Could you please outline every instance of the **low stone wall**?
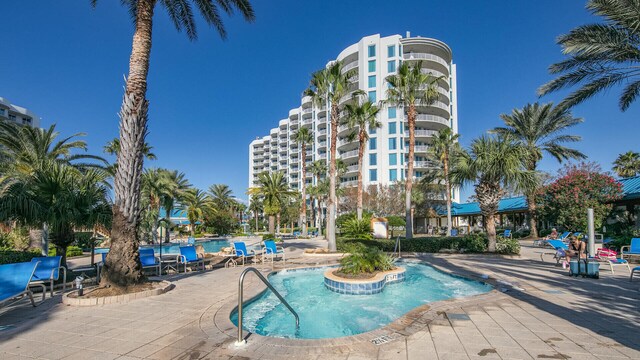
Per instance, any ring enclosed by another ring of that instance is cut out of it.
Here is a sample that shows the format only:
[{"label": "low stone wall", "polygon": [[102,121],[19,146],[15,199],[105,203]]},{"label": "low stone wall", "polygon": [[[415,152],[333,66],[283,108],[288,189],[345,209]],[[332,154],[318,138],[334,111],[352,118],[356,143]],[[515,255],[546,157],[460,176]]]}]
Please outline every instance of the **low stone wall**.
[{"label": "low stone wall", "polygon": [[382,292],[385,284],[404,281],[405,277],[405,269],[400,267],[397,268],[389,271],[377,273],[374,277],[367,279],[348,279],[336,276],[332,273],[337,269],[333,268],[329,269],[324,273],[324,283],[327,288],[337,293],[353,295],[367,295],[376,294]]},{"label": "low stone wall", "polygon": [[68,295],[76,294],[77,290],[66,293],[62,296],[62,303],[69,306],[91,306],[111,304],[122,303],[127,303],[133,300],[164,294],[174,288],[175,285],[167,281],[161,281],[155,288],[139,292],[121,295],[92,298],[85,298],[71,297]]}]

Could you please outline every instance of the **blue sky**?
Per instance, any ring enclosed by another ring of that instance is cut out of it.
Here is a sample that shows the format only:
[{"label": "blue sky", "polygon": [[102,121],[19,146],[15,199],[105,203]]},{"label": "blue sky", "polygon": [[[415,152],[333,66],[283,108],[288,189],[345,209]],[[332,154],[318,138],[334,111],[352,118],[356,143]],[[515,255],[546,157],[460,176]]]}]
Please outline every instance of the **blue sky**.
[{"label": "blue sky", "polygon": [[[462,143],[466,144],[485,131],[500,124],[499,114],[537,100],[536,89],[551,78],[546,69],[550,64],[563,58],[554,38],[578,25],[596,21],[584,8],[585,1],[343,1],[254,1],[257,22],[248,25],[239,17],[226,18],[228,40],[222,41],[216,32],[199,22],[199,40],[191,43],[183,33],[176,32],[161,8],[156,11],[148,95],[150,106],[148,139],[159,159],[146,165],[182,170],[194,185],[205,189],[213,183],[228,183],[237,195],[244,198],[248,180],[248,144],[257,136],[263,136],[296,106],[312,72],[320,68],[346,47],[367,35],[379,33],[383,36],[406,33],[440,39],[451,46],[458,69],[459,125]],[[119,1],[103,0],[92,10],[88,0],[66,1],[23,0],[3,2],[3,13],[12,16],[11,25],[3,27],[3,55],[0,59],[0,95],[37,113],[46,127],[55,122],[62,135],[86,131],[91,153],[101,152],[104,143],[118,134],[118,112],[123,92],[123,75],[127,73],[131,42],[132,28],[128,14]],[[584,138],[576,147],[608,170],[618,153],[638,149],[640,101],[623,114],[617,107],[618,88],[574,108],[574,114],[586,120],[571,132]],[[560,166],[548,157],[540,164],[543,170],[555,172]],[[540,99],[545,101],[560,100],[560,94]]]}]

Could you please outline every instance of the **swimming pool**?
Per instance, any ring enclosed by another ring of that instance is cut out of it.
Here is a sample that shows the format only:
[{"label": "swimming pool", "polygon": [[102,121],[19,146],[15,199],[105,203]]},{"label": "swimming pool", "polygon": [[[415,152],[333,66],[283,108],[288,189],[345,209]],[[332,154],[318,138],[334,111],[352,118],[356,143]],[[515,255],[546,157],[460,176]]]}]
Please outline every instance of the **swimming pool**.
[{"label": "swimming pool", "polygon": [[[230,242],[226,239],[219,239],[215,240],[196,241],[195,245],[203,245],[205,252],[211,253],[218,252],[225,247],[231,247]],[[168,244],[163,244],[162,249],[162,254],[179,254],[180,252],[179,247],[184,244],[176,243],[170,243]],[[159,245],[144,245],[140,248],[153,248],[155,253],[159,256],[160,249]],[[107,248],[96,248],[95,251],[96,254],[104,253],[110,250]]]},{"label": "swimming pool", "polygon": [[[300,327],[297,332],[293,315],[285,308],[271,291],[265,292],[243,308],[243,327],[247,330],[261,335],[288,338],[322,339],[355,335],[385,326],[418,306],[436,301],[486,293],[494,288],[490,285],[446,274],[437,270],[430,266],[414,262],[400,262],[401,266],[406,268],[405,282],[386,285],[383,292],[372,295],[348,295],[335,293],[325,287],[323,274],[326,268],[292,270],[279,272],[270,276],[269,280],[298,314],[300,318]],[[232,312],[231,321],[237,325],[237,312]]]}]

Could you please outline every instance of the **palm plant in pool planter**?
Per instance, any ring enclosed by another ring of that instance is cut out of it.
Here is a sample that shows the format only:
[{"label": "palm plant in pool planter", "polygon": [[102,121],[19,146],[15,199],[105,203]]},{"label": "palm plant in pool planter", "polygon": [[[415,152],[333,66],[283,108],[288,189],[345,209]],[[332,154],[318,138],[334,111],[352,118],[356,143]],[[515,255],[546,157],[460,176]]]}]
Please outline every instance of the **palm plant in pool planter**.
[{"label": "palm plant in pool planter", "polygon": [[395,266],[392,258],[377,248],[361,246],[353,246],[350,250],[350,255],[346,256],[340,260],[341,266],[336,272],[338,276],[345,277],[369,277],[380,271],[387,271],[392,270],[397,266]]}]

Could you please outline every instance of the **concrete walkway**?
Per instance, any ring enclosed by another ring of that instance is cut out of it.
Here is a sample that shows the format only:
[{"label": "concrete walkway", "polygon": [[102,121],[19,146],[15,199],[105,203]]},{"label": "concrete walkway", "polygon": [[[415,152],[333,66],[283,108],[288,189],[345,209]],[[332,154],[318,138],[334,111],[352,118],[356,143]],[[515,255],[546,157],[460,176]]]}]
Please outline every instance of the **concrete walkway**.
[{"label": "concrete walkway", "polygon": [[[248,338],[248,344],[240,349],[234,345],[235,328],[229,326],[228,315],[237,299],[237,280],[242,268],[226,269],[165,276],[176,284],[176,288],[166,294],[129,303],[87,308],[62,306],[58,295],[34,309],[25,301],[0,309],[0,358],[87,359],[412,359],[640,359],[640,280],[629,284],[627,271],[618,268],[614,276],[605,268],[599,280],[570,277],[554,263],[542,263],[536,248],[524,247],[522,256],[513,258],[483,255],[423,255],[418,257],[442,270],[473,277],[489,275],[500,290],[472,298],[434,303],[412,312],[382,329],[352,337],[326,340],[296,340],[265,338],[254,334]],[[287,241],[288,258],[287,266],[315,265],[331,262],[329,258],[301,256],[304,248],[327,246],[324,241]],[[250,274],[245,283],[247,297],[261,289],[257,279]],[[375,345],[370,341],[384,335],[390,340],[381,345]]]}]

